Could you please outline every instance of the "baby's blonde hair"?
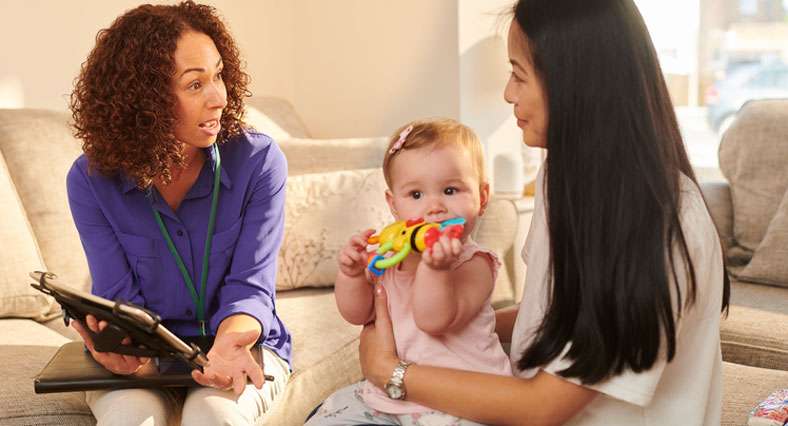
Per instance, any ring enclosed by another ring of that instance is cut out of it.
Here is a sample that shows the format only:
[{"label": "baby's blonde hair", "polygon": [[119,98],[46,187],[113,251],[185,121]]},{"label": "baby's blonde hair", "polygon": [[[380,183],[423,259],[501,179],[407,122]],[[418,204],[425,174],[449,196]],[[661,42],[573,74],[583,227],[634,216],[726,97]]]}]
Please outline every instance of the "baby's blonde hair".
[{"label": "baby's blonde hair", "polygon": [[[486,170],[483,151],[480,140],[473,130],[453,119],[443,118],[431,120],[416,120],[397,129],[390,139],[384,157],[382,169],[388,187],[392,188],[391,163],[400,151],[423,148],[436,149],[451,146],[461,147],[470,153],[474,168],[479,178],[480,183],[487,182]],[[399,140],[400,134],[409,126],[413,126],[412,130],[407,136],[401,147],[391,154],[391,148]]]}]

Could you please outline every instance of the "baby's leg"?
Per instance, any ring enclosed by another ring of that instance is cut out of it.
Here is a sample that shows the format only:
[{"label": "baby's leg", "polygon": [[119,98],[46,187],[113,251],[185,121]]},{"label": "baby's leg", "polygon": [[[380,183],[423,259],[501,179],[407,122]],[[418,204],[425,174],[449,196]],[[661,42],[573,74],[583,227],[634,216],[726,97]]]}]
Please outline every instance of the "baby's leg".
[{"label": "baby's leg", "polygon": [[309,420],[305,424],[305,426],[338,426],[361,425],[399,425],[396,417],[370,408],[364,403],[362,392],[364,385],[363,381],[338,390],[328,397]]},{"label": "baby's leg", "polygon": [[112,425],[143,425],[147,426],[168,425],[175,425],[179,423],[181,409],[185,392],[182,388],[165,388],[161,389],[129,389],[106,391],[86,391],[86,401],[97,420],[97,426]]},{"label": "baby's leg", "polygon": [[398,415],[398,418],[402,426],[485,426],[482,424],[465,419],[438,411],[430,411],[428,412]]}]

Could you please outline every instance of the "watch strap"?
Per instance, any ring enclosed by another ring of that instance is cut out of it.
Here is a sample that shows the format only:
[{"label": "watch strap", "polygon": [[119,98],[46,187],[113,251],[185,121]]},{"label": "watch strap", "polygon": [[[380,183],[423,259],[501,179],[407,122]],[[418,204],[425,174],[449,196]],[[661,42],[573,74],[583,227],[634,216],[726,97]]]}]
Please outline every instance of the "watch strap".
[{"label": "watch strap", "polygon": [[[388,394],[394,399],[404,399],[405,395],[404,378],[405,372],[408,367],[411,363],[401,360],[397,364],[394,369],[391,377],[385,386]],[[399,391],[397,395],[393,395],[391,391],[389,391],[389,387],[394,387]]]}]

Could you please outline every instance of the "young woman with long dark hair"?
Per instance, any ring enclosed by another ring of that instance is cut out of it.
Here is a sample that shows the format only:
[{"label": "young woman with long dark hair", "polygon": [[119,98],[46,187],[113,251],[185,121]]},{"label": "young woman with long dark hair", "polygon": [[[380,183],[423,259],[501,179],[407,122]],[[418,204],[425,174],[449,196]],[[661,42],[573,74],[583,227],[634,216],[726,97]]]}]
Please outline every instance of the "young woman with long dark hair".
[{"label": "young woman with long dark hair", "polygon": [[[405,399],[479,422],[495,424],[670,425],[719,425],[722,400],[722,381],[719,324],[721,313],[727,307],[729,290],[719,238],[688,161],[664,79],[645,24],[632,0],[520,0],[516,5],[509,35],[509,54],[513,69],[503,97],[512,105],[526,145],[547,148],[548,156],[537,178],[535,210],[522,255],[528,267],[522,303],[498,312],[496,330],[503,341],[512,341],[510,356],[515,378],[412,365],[404,373]],[[360,352],[365,377],[380,387],[386,384],[398,362],[385,309],[385,290],[376,287],[377,320],[363,330]]]}]

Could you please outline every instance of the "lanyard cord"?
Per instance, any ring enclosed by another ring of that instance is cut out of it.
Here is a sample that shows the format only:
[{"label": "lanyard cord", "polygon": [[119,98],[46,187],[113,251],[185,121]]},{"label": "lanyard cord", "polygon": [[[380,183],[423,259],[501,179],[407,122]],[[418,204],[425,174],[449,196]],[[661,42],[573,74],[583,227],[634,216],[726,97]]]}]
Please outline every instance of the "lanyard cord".
[{"label": "lanyard cord", "polygon": [[[212,238],[215,219],[215,214],[218,202],[218,196],[220,179],[221,163],[220,154],[215,142],[213,148],[216,158],[214,170],[215,177],[212,201],[209,221],[202,266],[202,271],[199,296],[193,282],[176,248],[163,223],[159,212],[150,204],[161,232],[178,266],[197,309],[197,316],[199,323],[199,335],[205,335],[205,297],[207,285],[207,276]],[[148,196],[150,199],[150,190]]]}]

